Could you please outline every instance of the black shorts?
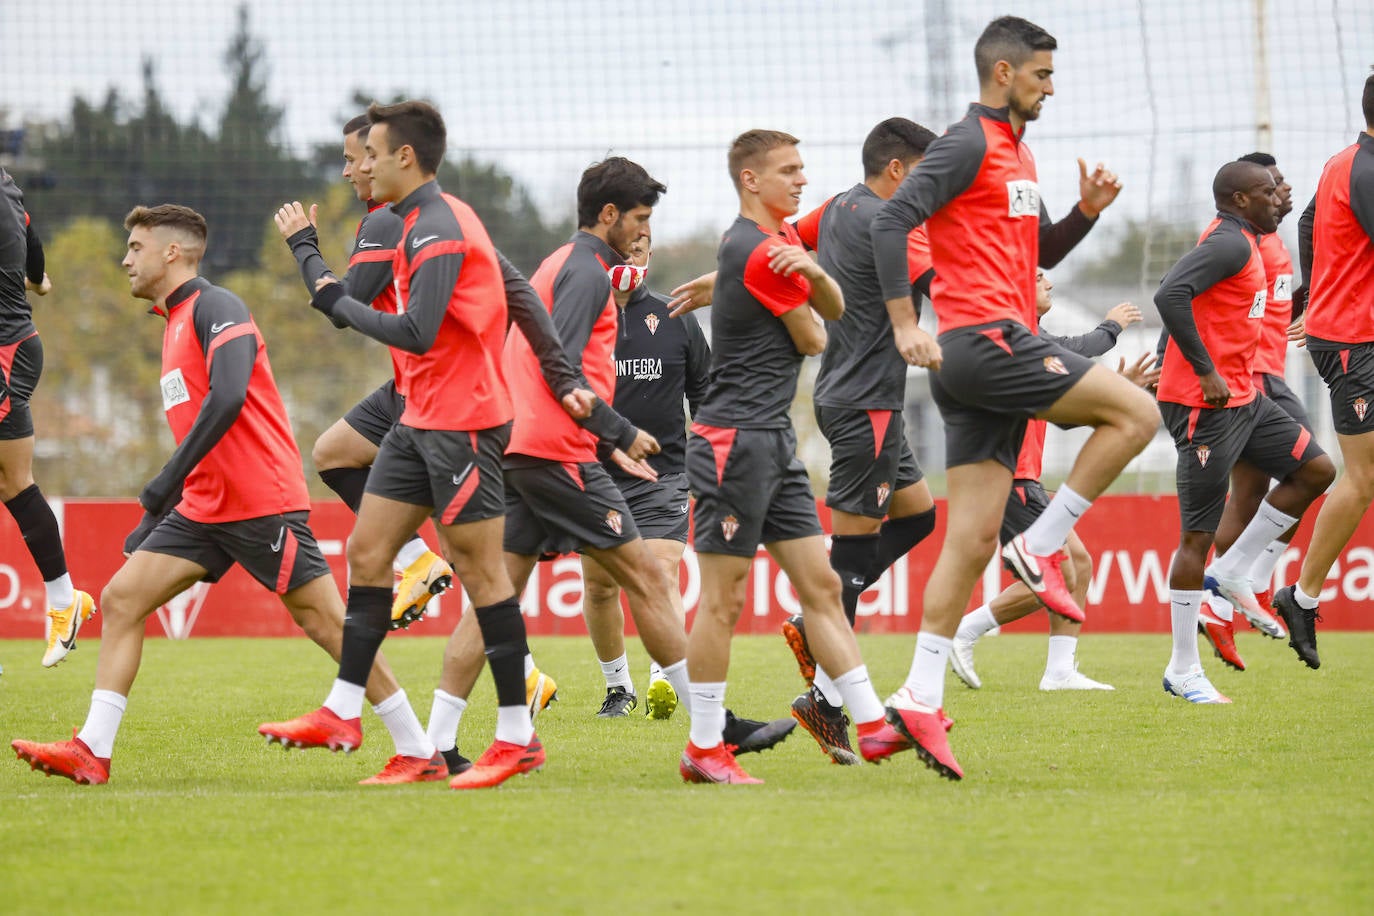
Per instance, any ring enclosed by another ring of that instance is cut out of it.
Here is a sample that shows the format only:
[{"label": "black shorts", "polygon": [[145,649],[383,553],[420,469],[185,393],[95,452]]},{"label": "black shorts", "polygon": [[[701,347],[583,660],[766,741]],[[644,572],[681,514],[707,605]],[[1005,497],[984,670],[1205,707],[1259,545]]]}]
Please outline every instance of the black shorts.
[{"label": "black shorts", "polygon": [[696,502],[693,512],[695,548],[697,552],[753,557],[759,545],[822,534],[806,467],[796,455],[796,439],[794,429],[727,429],[695,424],[687,445],[687,471]]},{"label": "black shorts", "polygon": [[613,481],[622,494],[641,536],[646,539],[674,540],[685,544],[688,539],[690,516],[689,488],[686,473],[662,474],[656,482],[636,478],[612,477]]},{"label": "black shorts", "polygon": [[1337,434],[1353,436],[1374,431],[1374,343],[1351,345],[1348,349],[1328,350],[1311,350],[1311,359],[1329,389],[1333,425]]},{"label": "black shorts", "polygon": [[999,536],[1000,543],[1004,546],[1018,535],[1024,533],[1030,526],[1048,507],[1050,500],[1048,495],[1039,481],[1019,478],[1014,480],[1005,508]]},{"label": "black shorts", "polygon": [[1265,396],[1276,404],[1301,425],[1311,431],[1312,426],[1303,403],[1286,383],[1284,376],[1261,373],[1256,373],[1256,380]]},{"label": "black shorts", "polygon": [[1273,478],[1281,480],[1298,467],[1324,453],[1311,433],[1266,397],[1258,394],[1249,404],[1233,408],[1208,409],[1163,402],[1159,404],[1164,423],[1174,440],[1178,454],[1177,471],[1177,491],[1183,531],[1215,532],[1224,509],[1232,466],[1242,459]]},{"label": "black shorts", "polygon": [[1053,405],[1094,366],[1093,362],[1031,332],[1015,321],[1002,321],[956,329],[938,336],[943,356],[942,369],[929,375],[931,393],[945,424],[947,468],[992,459],[1015,471],[1027,420]]},{"label": "black shorts", "polygon": [[504,551],[523,556],[542,556],[581,551],[587,548],[610,550],[638,539],[639,532],[626,500],[601,464],[596,462],[569,464],[518,456],[506,466]]},{"label": "black shorts", "polygon": [[258,582],[278,594],[284,594],[331,573],[307,522],[309,512],[301,511],[223,523],[201,523],[190,520],[173,510],[160,522],[140,545],[138,550],[174,556],[193,562],[208,570],[202,581],[215,583],[237,562]]},{"label": "black shorts", "polygon": [[832,459],[826,505],[835,510],[881,520],[887,513],[891,494],[922,480],[923,474],[906,439],[902,414],[900,410],[867,410],[816,405],[815,413],[819,427],[830,444]]},{"label": "black shorts", "polygon": [[501,516],[504,511],[504,486],[501,466],[502,456],[510,435],[511,424],[478,431],[423,430],[397,423],[385,437],[367,478],[366,492],[408,504],[433,508],[436,522],[445,525],[468,523]]},{"label": "black shorts", "polygon": [[14,440],[30,438],[35,434],[29,402],[43,369],[43,348],[37,333],[21,340],[0,346],[0,440]]},{"label": "black shorts", "polygon": [[346,423],[374,445],[379,446],[392,427],[398,423],[405,408],[405,398],[396,391],[394,378],[380,386],[351,408],[343,417]]}]

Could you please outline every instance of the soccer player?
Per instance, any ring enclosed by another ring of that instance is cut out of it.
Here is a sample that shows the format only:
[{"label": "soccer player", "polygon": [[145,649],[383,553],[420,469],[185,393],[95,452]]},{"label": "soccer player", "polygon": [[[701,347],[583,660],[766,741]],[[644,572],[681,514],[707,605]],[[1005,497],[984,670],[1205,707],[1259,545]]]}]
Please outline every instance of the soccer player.
[{"label": "soccer player", "polygon": [[[1015,582],[994,598],[964,616],[954,637],[950,658],[953,671],[970,688],[979,689],[982,685],[973,663],[973,650],[977,640],[994,628],[1024,617],[1043,607],[1043,602],[1021,582]],[[1013,486],[1006,504],[999,539],[1003,546],[1028,528],[1050,502],[1040,480],[1047,423],[1042,420],[1030,420],[1014,472]],[[1040,685],[1042,691],[1075,690],[1113,690],[1113,686],[1091,679],[1077,670],[1076,647],[1082,624],[1055,614],[1049,614],[1050,628],[1047,663]],[[1040,334],[1071,351],[1092,358],[1112,349],[1123,329],[1141,320],[1140,310],[1128,302],[1113,307],[1095,330],[1073,338],[1048,335],[1041,329]],[[1075,532],[1070,532],[1066,545],[1072,577],[1068,585],[1076,603],[1083,608],[1091,575],[1091,557]],[[1147,354],[1127,368],[1124,358],[1117,371],[1145,389],[1158,381],[1153,355]],[[1052,307],[1052,281],[1040,270],[1037,274],[1037,316],[1042,318]]]},{"label": "soccer player", "polygon": [[931,291],[939,326],[939,355],[921,360],[931,370],[931,392],[945,422],[949,521],[942,549],[925,591],[922,624],[907,682],[888,701],[889,716],[918,744],[945,743],[941,709],[946,658],[974,585],[993,553],[1028,418],[1093,428],[1065,483],[1033,524],[1002,551],[1015,572],[1053,612],[1081,622],[1082,612],[1069,593],[1059,567],[1064,558],[1061,548],[1077,518],[1149,441],[1158,425],[1158,411],[1145,393],[1115,373],[1034,334],[1036,266],[1052,267],[1089,231],[1099,213],[1117,197],[1121,183],[1100,164],[1091,175],[1080,159],[1080,201],[1062,221],[1051,223],[1038,191],[1034,159],[1022,141],[1027,122],[1037,119],[1045,99],[1052,94],[1054,37],[1023,18],[1003,17],[990,22],[974,46],[981,100],[940,138],[875,217],[871,229],[876,264],[889,309],[910,308],[907,238],[913,227],[926,223],[935,273]]},{"label": "soccer player", "polygon": [[35,441],[30,401],[43,369],[43,349],[26,295],[26,288],[44,296],[52,287],[46,272],[43,248],[24,206],[22,192],[7,171],[0,167],[0,499],[11,514],[44,581],[47,598],[47,641],[42,663],[46,668],[58,664],[74,646],[80,626],[97,611],[92,596],[72,587],[57,519],[31,474]]},{"label": "soccer player", "polygon": [[[1277,232],[1259,235],[1258,244],[1266,275],[1267,293],[1259,344],[1255,356],[1255,389],[1273,401],[1309,432],[1313,430],[1302,402],[1286,384],[1284,372],[1293,307],[1293,260]],[[1209,593],[1199,626],[1223,662],[1241,671],[1245,666],[1234,644],[1233,611],[1238,608],[1256,630],[1274,639],[1286,636],[1283,626],[1268,610],[1272,601],[1271,582],[1276,564],[1297,531],[1296,524],[1265,547],[1246,576],[1248,583],[1218,582],[1209,568],[1204,582]],[[1242,459],[1231,469],[1230,497],[1217,528],[1215,544],[1217,556],[1223,554],[1254,516],[1270,486],[1270,478]],[[1292,190],[1270,154],[1255,152],[1238,159],[1266,167],[1275,179],[1279,224],[1292,209]],[[1247,603],[1246,590],[1255,595],[1254,604]],[[1236,595],[1241,603],[1233,604],[1227,595]]]},{"label": "soccer player", "polygon": [[[571,240],[547,257],[530,280],[551,314],[559,335],[600,398],[584,429],[561,413],[536,369],[528,344],[516,334],[507,339],[504,363],[516,404],[514,429],[505,459],[507,524],[504,547],[506,567],[517,587],[522,589],[540,556],[576,551],[594,558],[624,591],[645,648],[679,696],[687,695],[686,634],[671,597],[675,587],[642,539],[625,498],[597,459],[597,439],[615,446],[611,460],[631,475],[655,477],[643,459],[661,448],[655,438],[614,411],[615,368],[613,354],[619,330],[609,271],[622,264],[634,240],[647,239],[653,207],[666,188],[637,164],[622,157],[612,157],[585,170],[577,190],[578,229]],[[449,641],[429,725],[430,738],[443,753],[449,748],[484,660],[467,614]],[[794,726],[790,719],[766,723],[729,717],[738,752],[761,751],[783,740]]]},{"label": "soccer player", "polygon": [[[709,376],[710,350],[697,318],[690,314],[677,321],[668,317],[668,298],[651,291],[647,283],[651,244],[648,236],[631,243],[629,264],[612,267],[612,292],[619,310],[615,352],[616,378],[613,408],[637,426],[653,434],[661,450],[646,460],[659,477],[651,482],[628,474],[612,461],[602,461],[624,498],[636,525],[671,586],[668,594],[676,618],[685,631],[685,616],[681,601],[679,571],[689,529],[689,500],[685,466],[686,421],[683,398],[695,414]],[[624,616],[620,603],[620,588],[606,569],[588,554],[582,556],[584,591],[583,614],[606,681],[607,692],[598,716],[609,718],[629,714],[638,703],[624,649]],[[645,698],[645,714],[655,719],[669,719],[680,700],[656,661],[652,663]]]},{"label": "soccer player", "polygon": [[829,564],[805,468],[795,454],[796,442],[789,415],[803,355],[821,353],[827,340],[823,319],[837,320],[845,309],[840,287],[802,247],[795,228],[785,220],[797,212],[805,178],[797,138],[777,130],[749,130],[735,139],[728,154],[729,173],[740,199],[740,213],[721,241],[711,319],[713,356],[710,380],[687,444],[687,471],[697,501],[694,510],[695,544],[701,568],[701,599],[688,644],[692,718],[690,738],[680,758],[679,771],[686,782],[759,783],[741,768],[723,736],[725,694],[731,636],[742,607],[746,580],[760,542],[791,579],[807,618],[809,646],[857,721],[862,757],[877,762],[911,745],[888,725],[842,608],[840,580]]},{"label": "soccer player", "polygon": [[406,404],[400,420],[386,435],[371,469],[348,550],[350,585],[339,674],[322,707],[294,721],[262,724],[260,733],[285,742],[335,749],[361,741],[360,711],[366,674],[391,625],[391,564],[398,550],[432,512],[444,554],[469,594],[491,664],[499,705],[495,741],[474,765],[449,783],[459,789],[496,785],[513,775],[539,768],[546,759],[527,708],[523,660],[528,650],[518,598],[499,555],[504,513],[501,456],[510,433],[512,406],[499,359],[508,320],[499,259],[480,220],[465,203],[443,192],[434,179],[445,149],[446,129],[438,110],[423,101],[369,106],[370,128],[361,170],[371,178],[373,198],[393,205],[406,230],[395,250],[394,268],[401,311],[391,315],[349,296],[344,286],[331,277],[320,278],[311,304],[327,316],[405,353],[401,363]]},{"label": "soccer player", "polygon": [[1330,569],[1350,539],[1374,496],[1374,412],[1369,409],[1374,399],[1374,78],[1371,74],[1363,87],[1362,106],[1366,127],[1353,144],[1326,162],[1315,195],[1302,217],[1300,239],[1311,239],[1310,258],[1305,243],[1299,251],[1309,292],[1305,317],[1306,345],[1330,392],[1331,410],[1345,469],[1320,509],[1297,582],[1276,592],[1273,603],[1289,629],[1290,645],[1311,669],[1320,666],[1315,633],[1320,593]]},{"label": "soccer player", "polygon": [[1169,335],[1157,390],[1161,413],[1176,445],[1181,538],[1169,575],[1173,649],[1162,683],[1166,692],[1200,704],[1231,702],[1205,676],[1198,654],[1197,635],[1204,592],[1204,566],[1226,500],[1228,477],[1235,462],[1243,460],[1279,482],[1261,504],[1254,518],[1210,568],[1218,582],[1238,583],[1235,602],[1248,590],[1248,573],[1262,550],[1289,528],[1334,479],[1334,466],[1307,430],[1254,387],[1254,359],[1262,329],[1268,285],[1256,235],[1277,230],[1276,180],[1265,167],[1244,161],[1224,164],[1213,180],[1213,194],[1219,212],[1194,248],[1169,270],[1154,298]]},{"label": "soccer player", "polygon": [[[237,296],[197,276],[207,239],[206,221],[196,211],[180,206],[136,207],[124,221],[130,233],[124,262],[134,297],[151,301],[153,313],[165,317],[161,386],[164,408],[178,446],[160,472],[140,493],[145,516],[123,544],[127,560],[100,595],[104,621],[94,692],[85,724],[72,740],[46,744],[16,740],[11,747],[35,768],[88,785],[108,781],[112,749],[140,663],[146,619],[155,609],[198,581],[217,581],[236,562],[278,596],[307,635],[337,659],[343,638],[343,607],[336,585],[307,523],[309,501],[299,455],[260,334],[246,306]],[[442,779],[446,770],[388,669],[380,658],[371,669],[367,692],[397,743],[397,754],[369,784]]]}]

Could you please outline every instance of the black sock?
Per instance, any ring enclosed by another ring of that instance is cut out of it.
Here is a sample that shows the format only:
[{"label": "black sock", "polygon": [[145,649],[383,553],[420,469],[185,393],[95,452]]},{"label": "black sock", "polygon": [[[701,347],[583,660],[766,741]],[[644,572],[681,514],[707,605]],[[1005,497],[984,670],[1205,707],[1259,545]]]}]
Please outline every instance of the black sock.
[{"label": "black sock", "polygon": [[344,623],[341,656],[338,675],[339,679],[355,685],[365,685],[378,651],[390,628],[392,589],[383,587],[350,586]]},{"label": "black sock", "polygon": [[4,503],[16,523],[44,581],[49,582],[62,577],[68,572],[59,528],[55,515],[35,483]]},{"label": "black sock", "polygon": [[513,596],[501,602],[474,609],[482,636],[486,655],[495,683],[499,707],[522,706],[526,704],[526,691],[524,671],[524,658],[528,651],[525,626],[517,598]]},{"label": "black sock", "polygon": [[334,491],[353,512],[357,514],[365,489],[370,468],[329,468],[318,471],[320,478],[330,489]]},{"label": "black sock", "polygon": [[932,508],[916,515],[888,519],[882,525],[879,532],[879,544],[874,565],[869,569],[868,584],[875,583],[889,567],[933,532],[936,522],[936,509]]},{"label": "black sock", "polygon": [[859,596],[869,584],[867,572],[875,563],[880,541],[880,534],[866,535],[835,535],[832,539],[830,561],[832,567],[840,577],[842,585],[842,602],[845,614],[851,626],[855,623]]}]

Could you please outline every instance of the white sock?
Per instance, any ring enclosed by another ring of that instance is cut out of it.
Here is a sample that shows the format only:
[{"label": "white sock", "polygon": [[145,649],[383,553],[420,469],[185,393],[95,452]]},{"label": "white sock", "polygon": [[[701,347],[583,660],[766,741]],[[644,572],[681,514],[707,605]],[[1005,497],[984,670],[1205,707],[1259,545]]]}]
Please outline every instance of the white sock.
[{"label": "white sock", "polygon": [[726,682],[692,682],[689,689],[692,713],[690,732],[690,741],[699,748],[705,749],[721,745],[725,718],[724,700],[726,687]]},{"label": "white sock", "polygon": [[834,679],[834,685],[842,696],[844,705],[848,707],[857,726],[880,720],[885,716],[885,710],[874,689],[866,666],[862,664]]},{"label": "white sock", "polygon": [[1232,621],[1234,613],[1234,608],[1229,601],[1222,597],[1208,592],[1206,595],[1206,603],[1213,614],[1224,621]]},{"label": "white sock", "polygon": [[1215,558],[1208,571],[1211,575],[1231,578],[1246,577],[1260,555],[1276,538],[1295,524],[1298,519],[1281,512],[1265,499],[1260,505],[1254,517],[1231,546],[1222,556]]},{"label": "white sock", "polygon": [[397,554],[394,563],[403,571],[430,551],[428,546],[423,539],[417,536],[413,538],[401,547]]},{"label": "white sock", "polygon": [[989,605],[985,604],[963,617],[959,625],[957,635],[961,639],[976,640],[999,626]]},{"label": "white sock", "polygon": [[405,689],[398,689],[394,694],[372,707],[387,729],[395,743],[396,753],[403,756],[428,758],[433,757],[436,748],[427,736],[408,700]]},{"label": "white sock", "polygon": [[1309,610],[1315,610],[1319,605],[1319,597],[1308,596],[1301,588],[1299,584],[1295,584],[1293,590],[1296,603],[1302,608]]},{"label": "white sock", "polygon": [[524,673],[527,680],[536,669],[536,667],[531,653],[526,653],[524,660]]},{"label": "white sock", "polygon": [[1289,545],[1279,540],[1274,540],[1267,545],[1254,562],[1250,568],[1249,575],[1253,588],[1257,591],[1263,591],[1272,589],[1273,583],[1273,574],[1279,560]]},{"label": "white sock", "polygon": [[653,683],[664,678],[662,667],[656,662],[651,661],[649,672],[649,683]]},{"label": "white sock", "polygon": [[365,696],[365,686],[357,685],[336,678],[323,705],[332,711],[341,719],[346,720],[355,719],[360,717]]},{"label": "white sock", "polygon": [[436,750],[447,751],[456,747],[456,737],[461,718],[467,706],[466,700],[436,688],[426,734]]},{"label": "white sock", "polygon": [[817,664],[813,684],[822,695],[827,703],[834,707],[839,707],[843,705],[842,695],[835,682],[824,671],[821,666]]},{"label": "white sock", "polygon": [[1066,485],[1062,485],[1048,506],[1024,533],[1024,543],[1030,552],[1039,556],[1050,556],[1062,547],[1077,520],[1091,507],[1092,502],[1073,491]]},{"label": "white sock", "polygon": [[628,692],[633,693],[633,684],[629,672],[627,655],[623,653],[619,657],[609,662],[603,661],[599,662],[608,689],[619,686],[625,688]]},{"label": "white sock", "polygon": [[1045,676],[1057,678],[1063,678],[1072,674],[1075,668],[1075,657],[1077,641],[1077,637],[1064,635],[1049,636]]},{"label": "white sock", "polygon": [[[690,717],[692,713],[692,694],[687,672],[687,663],[685,658],[678,662],[661,669],[662,676],[670,683],[679,700],[679,707],[685,710]],[[722,729],[723,727],[723,711],[722,713]]]},{"label": "white sock", "polygon": [[1170,590],[1170,595],[1170,607],[1172,630],[1172,653],[1167,669],[1168,673],[1181,676],[1202,666],[1198,651],[1198,635],[1199,613],[1202,602],[1207,599],[1204,591]]},{"label": "white sock", "polygon": [[935,709],[941,708],[943,703],[943,691],[947,662],[952,646],[952,639],[923,631],[918,634],[912,665],[905,684],[917,701]]},{"label": "white sock", "polygon": [[98,689],[93,691],[91,703],[86,721],[77,736],[91,751],[96,757],[108,759],[112,756],[113,745],[127,705],[127,698],[112,691]]},{"label": "white sock", "polygon": [[58,578],[44,583],[46,589],[49,608],[58,609],[64,609],[70,607],[75,599],[74,589],[69,573],[64,573]]},{"label": "white sock", "polygon": [[496,739],[522,746],[529,745],[535,734],[528,706],[523,705],[498,707],[498,716],[495,734]]}]

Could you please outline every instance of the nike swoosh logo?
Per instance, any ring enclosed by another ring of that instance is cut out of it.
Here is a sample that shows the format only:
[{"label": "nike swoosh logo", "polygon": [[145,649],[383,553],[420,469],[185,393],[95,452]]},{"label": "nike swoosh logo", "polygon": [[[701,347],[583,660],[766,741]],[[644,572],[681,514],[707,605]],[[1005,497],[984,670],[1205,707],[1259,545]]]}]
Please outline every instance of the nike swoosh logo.
[{"label": "nike swoosh logo", "polygon": [[938,655],[939,653],[938,649],[935,649],[928,646],[922,646],[922,650]]},{"label": "nike swoosh logo", "polygon": [[433,234],[425,237],[412,239],[412,248],[417,248],[426,243],[439,238],[438,234]]},{"label": "nike swoosh logo", "polygon": [[360,249],[367,248],[378,248],[383,247],[381,243],[376,243],[363,240],[359,240],[356,247]]},{"label": "nike swoosh logo", "polygon": [[864,584],[864,579],[860,577],[855,577],[850,580],[852,585],[856,587],[862,587]]},{"label": "nike swoosh logo", "polygon": [[285,529],[283,525],[279,531],[279,535],[275,542],[271,546],[271,550],[274,552],[280,552],[284,542]]},{"label": "nike swoosh logo", "polygon": [[452,483],[456,486],[461,486],[464,481],[473,469],[474,465],[471,461],[465,468],[460,475],[456,474],[452,476]]},{"label": "nike swoosh logo", "polygon": [[216,334],[235,324],[235,322],[224,322],[226,323],[212,324],[211,328],[211,332]]}]

